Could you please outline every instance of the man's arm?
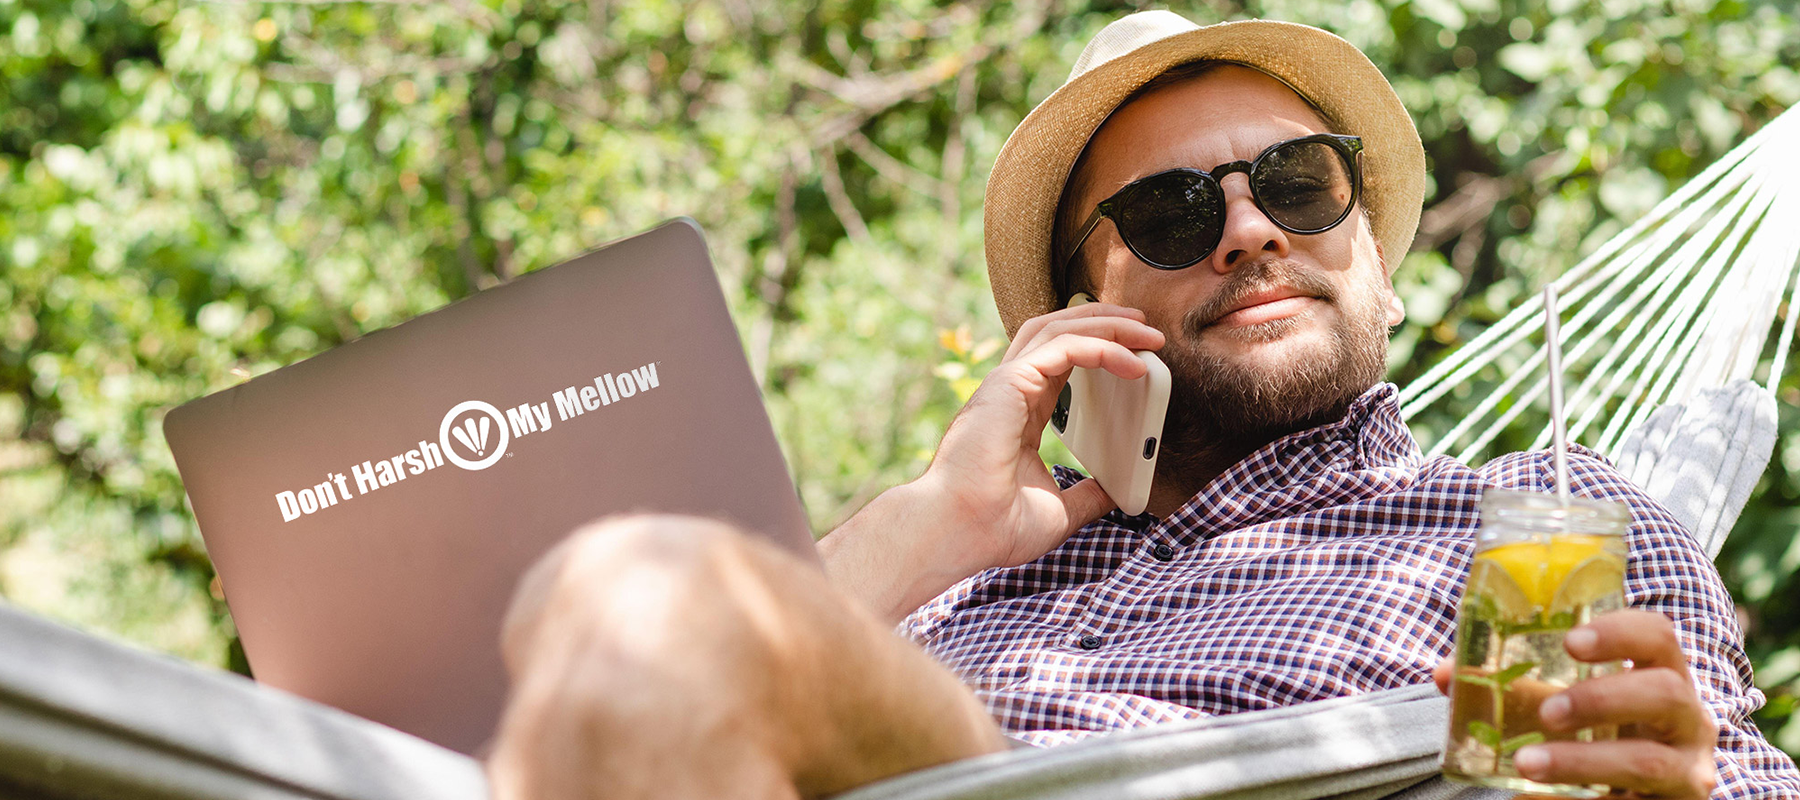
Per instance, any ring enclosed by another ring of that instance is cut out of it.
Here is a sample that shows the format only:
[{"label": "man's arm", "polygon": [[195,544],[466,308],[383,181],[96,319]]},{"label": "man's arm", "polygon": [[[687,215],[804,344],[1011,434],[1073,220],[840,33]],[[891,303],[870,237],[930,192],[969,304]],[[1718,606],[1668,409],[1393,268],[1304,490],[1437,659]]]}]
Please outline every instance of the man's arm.
[{"label": "man's arm", "polygon": [[[1570,465],[1598,498],[1627,503],[1632,511],[1631,550],[1625,585],[1628,604],[1662,617],[1658,626],[1648,622],[1638,640],[1666,641],[1671,636],[1682,654],[1689,693],[1701,706],[1718,733],[1704,757],[1717,781],[1712,798],[1800,797],[1800,776],[1791,759],[1766,740],[1749,717],[1764,702],[1754,683],[1733,603],[1711,559],[1668,511],[1599,458],[1571,457]],[[1652,664],[1655,655],[1625,655],[1638,665]],[[1651,718],[1648,736],[1654,737],[1659,732]],[[1551,481],[1547,462],[1542,479]],[[1640,724],[1635,732],[1645,736],[1646,727]]]},{"label": "man's arm", "polygon": [[1039,443],[1057,396],[1073,367],[1101,368],[1127,379],[1142,377],[1146,367],[1131,351],[1159,349],[1165,341],[1161,332],[1145,324],[1141,311],[1103,304],[1088,304],[1035,318],[1023,324],[1001,363],[991,372],[950,425],[928,469],[919,479],[884,493],[819,543],[830,580],[891,625],[956,583],[986,568],[1018,565],[1036,559],[1115,506],[1091,478],[1063,491],[1038,456]]}]

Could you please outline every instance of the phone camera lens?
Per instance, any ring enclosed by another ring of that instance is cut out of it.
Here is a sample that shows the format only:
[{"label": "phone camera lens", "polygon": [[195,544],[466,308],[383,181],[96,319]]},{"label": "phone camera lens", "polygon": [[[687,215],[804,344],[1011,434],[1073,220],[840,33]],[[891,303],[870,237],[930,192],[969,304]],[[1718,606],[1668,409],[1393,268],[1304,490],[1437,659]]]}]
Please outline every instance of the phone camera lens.
[{"label": "phone camera lens", "polygon": [[1072,390],[1066,383],[1060,392],[1057,403],[1051,416],[1051,423],[1057,432],[1061,433],[1065,431],[1068,423],[1069,412],[1072,399]]}]

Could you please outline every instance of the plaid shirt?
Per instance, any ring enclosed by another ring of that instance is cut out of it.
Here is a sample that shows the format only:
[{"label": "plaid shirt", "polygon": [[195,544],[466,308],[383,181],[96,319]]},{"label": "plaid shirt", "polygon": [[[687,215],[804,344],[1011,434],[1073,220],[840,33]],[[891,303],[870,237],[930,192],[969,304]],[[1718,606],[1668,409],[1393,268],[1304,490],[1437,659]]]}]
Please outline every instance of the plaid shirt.
[{"label": "plaid shirt", "polygon": [[[1400,417],[1395,387],[1382,383],[1356,401],[1343,420],[1276,440],[1225,472],[1167,519],[1111,512],[1033,563],[974,574],[910,615],[899,629],[960,675],[1012,737],[1038,746],[1066,742],[1099,732],[1299,703],[1429,682],[1433,666],[1451,651],[1455,617],[1478,526],[1478,502],[1484,486],[1553,492],[1552,462],[1546,453],[1512,454],[1473,468],[1447,457],[1425,459]],[[1667,510],[1584,448],[1571,456],[1571,481],[1578,495],[1627,503],[1632,511],[1625,592],[1629,605],[1661,612],[1673,620],[1702,698],[1720,726],[1717,797],[1800,796],[1800,774],[1786,755],[1766,742],[1748,716],[1761,705],[1731,600],[1712,562]],[[1071,486],[1081,474],[1058,466],[1057,481]]]}]

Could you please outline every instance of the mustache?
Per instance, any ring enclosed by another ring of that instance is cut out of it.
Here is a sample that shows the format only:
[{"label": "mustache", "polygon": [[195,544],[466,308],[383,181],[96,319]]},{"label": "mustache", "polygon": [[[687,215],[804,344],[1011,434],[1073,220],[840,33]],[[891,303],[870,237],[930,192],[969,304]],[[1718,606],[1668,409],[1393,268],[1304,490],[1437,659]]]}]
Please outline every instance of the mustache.
[{"label": "mustache", "polygon": [[1292,260],[1263,260],[1234,270],[1211,298],[1190,310],[1184,317],[1183,326],[1189,334],[1196,335],[1230,312],[1245,299],[1257,293],[1282,286],[1290,287],[1302,294],[1333,303],[1337,301],[1337,288],[1328,280]]}]

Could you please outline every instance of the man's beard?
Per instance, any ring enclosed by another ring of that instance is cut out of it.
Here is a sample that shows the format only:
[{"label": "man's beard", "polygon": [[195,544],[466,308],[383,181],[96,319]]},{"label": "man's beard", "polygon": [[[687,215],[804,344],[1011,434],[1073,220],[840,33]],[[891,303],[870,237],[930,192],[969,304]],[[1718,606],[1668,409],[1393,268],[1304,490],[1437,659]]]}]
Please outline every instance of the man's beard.
[{"label": "man's beard", "polygon": [[[1176,477],[1198,471],[1218,472],[1269,441],[1340,418],[1354,400],[1384,377],[1388,334],[1380,286],[1347,292],[1295,262],[1263,261],[1235,270],[1211,299],[1190,311],[1182,321],[1180,334],[1186,342],[1173,341],[1160,352],[1171,372],[1172,390],[1157,472]],[[1289,355],[1288,363],[1273,365],[1255,363],[1254,357],[1225,358],[1200,346],[1204,334],[1258,343],[1274,342],[1293,333],[1303,325],[1305,313],[1238,329],[1207,329],[1246,296],[1276,286],[1287,286],[1338,308],[1341,323],[1325,332],[1326,344],[1315,352]]]}]

